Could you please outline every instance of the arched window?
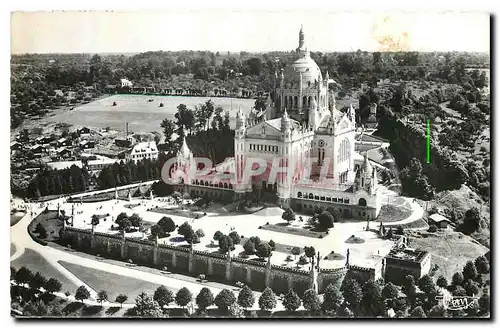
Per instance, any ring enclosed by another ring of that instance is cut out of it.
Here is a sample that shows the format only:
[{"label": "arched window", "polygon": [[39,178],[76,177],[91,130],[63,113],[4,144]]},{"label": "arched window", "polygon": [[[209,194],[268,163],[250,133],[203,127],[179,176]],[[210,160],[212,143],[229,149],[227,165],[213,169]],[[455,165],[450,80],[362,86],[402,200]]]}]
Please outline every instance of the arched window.
[{"label": "arched window", "polygon": [[367,204],[366,199],[362,198],[360,198],[358,202],[358,205],[361,206],[367,206]]},{"label": "arched window", "polygon": [[302,193],[300,192],[298,192],[297,195],[298,198],[302,198]]},{"label": "arched window", "polygon": [[307,97],[305,96],[303,96],[302,101],[302,105],[301,103],[302,107],[306,107],[307,103]]},{"label": "arched window", "polygon": [[286,107],[284,108],[288,107],[288,97],[285,97],[284,107]]},{"label": "arched window", "polygon": [[308,98],[308,107],[311,108],[312,97],[310,95]]},{"label": "arched window", "polygon": [[309,194],[309,199],[313,199],[314,197],[312,193]]},{"label": "arched window", "polygon": [[228,188],[228,184],[226,183],[224,183],[224,188],[228,189],[226,188]]}]

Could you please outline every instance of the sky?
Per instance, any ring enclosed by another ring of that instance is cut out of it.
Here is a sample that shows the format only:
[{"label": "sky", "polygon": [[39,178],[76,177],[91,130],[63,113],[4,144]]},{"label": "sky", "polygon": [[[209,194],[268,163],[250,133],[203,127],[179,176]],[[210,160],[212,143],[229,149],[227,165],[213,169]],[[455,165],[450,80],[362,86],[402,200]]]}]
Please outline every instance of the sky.
[{"label": "sky", "polygon": [[94,53],[195,50],[248,52],[287,51],[297,48],[298,42],[298,33],[302,24],[305,34],[306,44],[309,50],[326,52],[363,50],[368,51],[465,51],[490,52],[490,17],[485,13],[379,12],[339,12],[314,10],[306,11],[227,11],[219,9],[212,10],[188,11],[184,10],[139,12],[88,11],[84,12],[14,12],[11,17],[11,53]]}]

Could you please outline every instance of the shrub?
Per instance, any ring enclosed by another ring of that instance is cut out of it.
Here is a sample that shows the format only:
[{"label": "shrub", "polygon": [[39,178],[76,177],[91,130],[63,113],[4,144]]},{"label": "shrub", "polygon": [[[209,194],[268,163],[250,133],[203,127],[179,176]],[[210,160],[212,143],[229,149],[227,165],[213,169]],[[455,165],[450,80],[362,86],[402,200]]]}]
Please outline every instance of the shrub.
[{"label": "shrub", "polygon": [[436,225],[430,225],[428,229],[428,232],[434,233],[438,231],[436,230],[438,230]]},{"label": "shrub", "polygon": [[309,263],[308,258],[303,255],[299,257],[299,259],[298,263],[302,265],[304,265],[308,263]]}]

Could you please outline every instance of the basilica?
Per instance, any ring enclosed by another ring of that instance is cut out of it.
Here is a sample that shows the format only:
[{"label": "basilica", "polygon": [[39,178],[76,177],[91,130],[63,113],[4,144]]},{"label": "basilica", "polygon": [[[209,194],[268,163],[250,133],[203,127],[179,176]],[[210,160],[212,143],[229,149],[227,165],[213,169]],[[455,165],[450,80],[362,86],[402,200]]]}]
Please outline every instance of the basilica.
[{"label": "basilica", "polygon": [[[296,61],[276,74],[274,88],[268,98],[266,110],[257,114],[252,111],[246,115],[240,108],[237,114],[234,144],[234,157],[228,159],[214,168],[213,173],[199,177],[187,179],[179,188],[196,196],[205,196],[215,198],[247,199],[256,195],[259,200],[274,201],[280,205],[290,206],[297,212],[311,213],[323,210],[331,206],[339,209],[343,217],[351,217],[363,219],[373,219],[377,217],[381,207],[381,198],[378,189],[377,169],[385,169],[368,159],[367,152],[360,154],[361,149],[366,148],[356,129],[355,110],[352,105],[345,113],[337,109],[333,90],[328,86],[334,82],[327,72],[323,75],[307,49],[304,34],[301,27]],[[177,157],[176,170],[195,165],[189,148],[185,140]],[[247,163],[255,157],[267,164],[262,174],[249,176],[248,171],[254,168]],[[221,168],[230,166],[235,178],[229,182],[221,180],[215,172]]]}]

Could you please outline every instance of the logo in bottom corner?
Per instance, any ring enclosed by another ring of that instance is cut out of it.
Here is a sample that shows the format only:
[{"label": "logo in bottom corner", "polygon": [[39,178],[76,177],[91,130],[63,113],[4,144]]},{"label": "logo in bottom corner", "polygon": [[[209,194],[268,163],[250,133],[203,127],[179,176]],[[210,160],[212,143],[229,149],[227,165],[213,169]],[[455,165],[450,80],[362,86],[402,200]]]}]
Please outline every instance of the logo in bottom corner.
[{"label": "logo in bottom corner", "polygon": [[473,306],[476,301],[477,303],[478,297],[466,296],[454,296],[447,294],[449,295],[440,296],[436,296],[436,300],[442,300],[443,306],[445,309],[452,310],[463,310],[468,309],[468,308]]}]

